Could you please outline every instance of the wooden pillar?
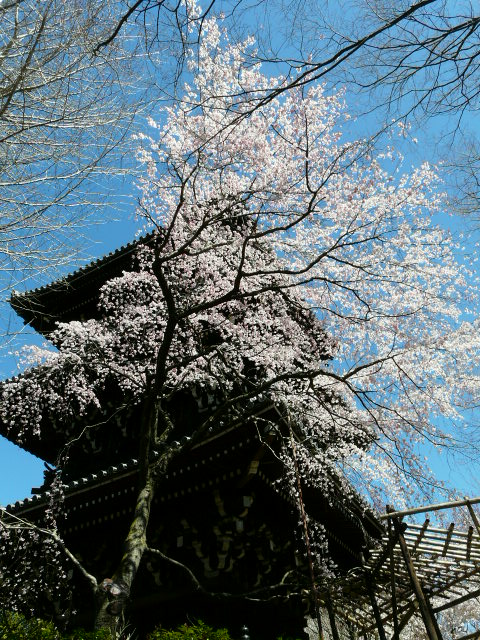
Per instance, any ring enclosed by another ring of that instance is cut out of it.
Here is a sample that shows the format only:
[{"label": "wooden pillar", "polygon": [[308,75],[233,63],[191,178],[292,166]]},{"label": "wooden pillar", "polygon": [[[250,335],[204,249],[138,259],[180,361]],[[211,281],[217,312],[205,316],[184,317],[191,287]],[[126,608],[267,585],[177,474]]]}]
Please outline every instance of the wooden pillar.
[{"label": "wooden pillar", "polygon": [[336,624],[335,616],[332,601],[329,594],[327,595],[326,604],[329,620],[332,636],[332,640],[340,640],[340,638]]},{"label": "wooden pillar", "polygon": [[411,558],[403,533],[402,526],[397,517],[391,517],[392,523],[397,534],[400,546],[412,587],[419,605],[420,612],[422,617],[429,640],[443,640],[438,628],[435,618],[428,603],[415,570],[414,564]]},{"label": "wooden pillar", "polygon": [[466,503],[466,505],[468,509],[473,522],[477,531],[478,536],[480,537],[480,524],[476,515],[474,511],[471,503],[467,497],[465,497]]},{"label": "wooden pillar", "polygon": [[396,594],[396,578],[395,573],[394,546],[392,531],[392,523],[390,518],[388,521],[388,534],[390,550],[390,580],[391,592],[392,610],[394,630],[393,640],[399,640],[399,633],[400,635],[398,616],[398,612]]},{"label": "wooden pillar", "polygon": [[442,636],[436,617],[435,613],[430,601],[430,594],[424,588],[424,594],[427,606],[428,609],[434,625],[437,635],[441,640]]},{"label": "wooden pillar", "polygon": [[375,619],[380,640],[387,640],[380,613],[376,599],[373,584],[367,576],[367,588],[369,593],[371,604]]}]

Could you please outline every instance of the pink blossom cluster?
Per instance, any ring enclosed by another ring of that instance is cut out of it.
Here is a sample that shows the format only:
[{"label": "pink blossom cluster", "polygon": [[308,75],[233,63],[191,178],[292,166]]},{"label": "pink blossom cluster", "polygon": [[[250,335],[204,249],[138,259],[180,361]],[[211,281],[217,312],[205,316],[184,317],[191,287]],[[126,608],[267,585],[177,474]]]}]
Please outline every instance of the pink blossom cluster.
[{"label": "pink blossom cluster", "polygon": [[34,615],[40,610],[47,610],[59,613],[70,608],[71,604],[70,599],[69,579],[71,578],[63,551],[54,540],[31,528],[28,523],[12,519],[7,514],[1,513],[2,523],[0,527],[0,547],[2,551],[0,555],[0,599],[4,610],[17,611],[29,616]]},{"label": "pink blossom cluster", "polygon": [[[323,85],[299,85],[281,94],[271,93],[272,85],[281,86],[281,78],[272,79],[248,56],[253,41],[232,45],[219,20],[206,20],[191,83],[185,86],[184,101],[167,110],[165,123],[154,123],[151,137],[143,136],[139,156],[147,168],[140,185],[142,198],[138,213],[146,225],[164,229],[168,238],[161,264],[170,265],[181,256],[184,282],[203,276],[189,297],[195,304],[218,299],[234,290],[243,301],[266,289],[277,299],[279,290],[295,290],[299,306],[311,308],[327,334],[335,341],[334,362],[315,377],[315,387],[332,391],[332,406],[318,407],[290,379],[284,386],[284,400],[297,408],[304,425],[335,425],[337,454],[330,460],[344,460],[344,470],[378,500],[386,488],[397,505],[409,499],[409,491],[432,484],[430,474],[416,452],[424,440],[440,446],[455,441],[473,443],[463,412],[476,405],[479,380],[478,281],[450,233],[437,223],[446,203],[436,170],[427,164],[406,171],[400,155],[392,147],[375,154],[365,140],[353,141],[342,133],[348,120],[342,91],[329,95]],[[267,374],[278,375],[289,360],[286,352],[298,339],[298,371],[311,367],[304,337],[286,324],[280,335],[270,314],[255,319],[258,342],[268,341]],[[349,434],[358,431],[360,424],[365,432],[374,433],[376,445],[368,451],[352,449]],[[229,216],[248,221],[235,241],[228,239],[229,227],[224,222]],[[339,396],[348,407],[351,419],[333,417]],[[439,430],[440,421],[449,423],[450,433]],[[207,312],[213,318],[216,311],[212,305]]]}]

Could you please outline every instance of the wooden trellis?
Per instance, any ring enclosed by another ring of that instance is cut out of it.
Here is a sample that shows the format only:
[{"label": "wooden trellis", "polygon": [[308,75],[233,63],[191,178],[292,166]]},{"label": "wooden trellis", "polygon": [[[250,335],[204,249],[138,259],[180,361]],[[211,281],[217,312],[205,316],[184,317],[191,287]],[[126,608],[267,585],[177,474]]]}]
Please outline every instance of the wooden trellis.
[{"label": "wooden trellis", "polygon": [[[346,625],[353,624],[356,630],[354,637],[365,639],[377,637],[381,640],[398,640],[401,632],[415,614],[420,614],[429,640],[443,640],[436,616],[447,610],[474,598],[480,597],[480,524],[472,505],[480,503],[480,497],[426,506],[403,511],[396,511],[388,507],[386,513],[379,517],[388,524],[380,545],[370,551],[368,558],[362,566],[319,591],[322,604],[328,609],[332,640],[340,639],[337,624],[340,620]],[[405,522],[404,518],[408,516],[453,508],[466,508],[472,524],[465,530],[458,529],[453,523],[446,528],[434,527],[428,517],[422,524]],[[455,640],[480,640],[480,630],[469,633]]]}]

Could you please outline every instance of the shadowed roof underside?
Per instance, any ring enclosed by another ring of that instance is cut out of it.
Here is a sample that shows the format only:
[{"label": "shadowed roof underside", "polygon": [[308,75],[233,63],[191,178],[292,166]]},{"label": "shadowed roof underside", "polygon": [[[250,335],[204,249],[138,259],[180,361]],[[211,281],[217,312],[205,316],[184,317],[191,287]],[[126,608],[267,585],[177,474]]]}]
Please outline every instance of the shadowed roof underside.
[{"label": "shadowed roof underside", "polygon": [[95,317],[99,289],[109,280],[119,276],[126,270],[131,269],[132,259],[139,246],[151,244],[155,235],[148,234],[84,266],[61,279],[49,284],[24,293],[14,292],[10,299],[11,306],[20,317],[42,335],[47,336],[54,328],[57,321],[65,322]]}]

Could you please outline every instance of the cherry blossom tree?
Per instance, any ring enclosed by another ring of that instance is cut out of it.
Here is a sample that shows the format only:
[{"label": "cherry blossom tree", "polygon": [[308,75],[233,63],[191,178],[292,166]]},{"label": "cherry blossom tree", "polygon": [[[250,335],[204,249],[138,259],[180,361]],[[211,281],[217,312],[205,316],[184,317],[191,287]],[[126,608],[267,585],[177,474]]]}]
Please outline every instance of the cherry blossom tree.
[{"label": "cherry blossom tree", "polygon": [[[88,423],[91,410],[101,406],[104,387],[114,384],[126,402],[143,404],[138,437],[139,487],[131,525],[112,585],[86,571],[67,549],[62,550],[95,591],[99,603],[98,626],[111,626],[116,620],[107,608],[108,596],[122,602],[149,547],[146,532],[156,482],[179,451],[186,451],[212,430],[223,429],[255,415],[264,400],[274,404],[286,431],[279,454],[284,462],[284,484],[298,500],[298,481],[329,489],[334,479],[349,491],[352,483],[378,506],[387,491],[397,506],[408,501],[415,492],[433,490],[436,482],[418,456],[418,446],[426,441],[438,446],[452,446],[463,437],[475,445],[461,414],[477,401],[479,340],[476,314],[477,287],[448,233],[435,223],[442,210],[441,185],[434,169],[426,164],[406,171],[393,147],[377,156],[367,143],[342,134],[349,121],[342,92],[329,95],[323,86],[292,87],[252,111],[249,98],[283,82],[268,75],[260,65],[245,65],[254,42],[231,45],[220,21],[209,19],[201,23],[203,35],[181,103],[166,109],[163,120],[152,123],[152,134],[137,137],[138,155],[145,167],[138,213],[144,227],[154,233],[154,242],[139,249],[136,267],[102,287],[99,319],[60,324],[51,337],[58,350],[36,353],[42,362],[25,375],[3,384],[0,416],[20,443],[27,432],[41,438],[42,422],[48,415],[67,424],[78,418]],[[188,441],[178,444],[173,406],[176,394],[182,390],[211,396],[210,410]],[[8,538],[31,525],[5,518],[2,535]],[[53,528],[34,531],[62,547],[61,537]],[[161,450],[161,456],[152,462],[151,450]],[[439,429],[441,419],[450,429]]]},{"label": "cherry blossom tree", "polygon": [[[173,20],[184,27],[215,12],[226,17],[231,28],[238,36],[256,25],[258,48],[254,56],[257,60],[268,60],[271,67],[281,69],[285,76],[280,83],[274,84],[265,92],[251,94],[251,110],[289,89],[321,81],[346,84],[357,97],[350,101],[351,112],[363,116],[372,137],[380,137],[396,122],[416,119],[418,128],[424,135],[426,126],[432,133],[421,137],[434,158],[441,157],[450,169],[451,206],[468,218],[478,219],[479,190],[476,179],[479,151],[473,116],[478,110],[478,37],[480,21],[476,4],[468,0],[452,6],[443,0],[420,0],[405,3],[389,2],[328,3],[322,0],[293,0],[287,3],[272,0],[251,3],[246,0],[211,0],[185,18],[183,5],[161,0],[136,0],[111,28],[110,33],[101,46],[111,45],[130,20],[145,24],[145,37],[154,47],[163,42],[162,34]],[[182,43],[197,44],[196,38],[189,38],[184,28]],[[438,120],[430,130],[431,118]],[[192,30],[201,37],[202,29]],[[184,69],[181,62],[176,69]]]},{"label": "cherry blossom tree", "polygon": [[[442,0],[420,0],[405,3],[385,2],[362,2],[355,5],[330,5],[322,0],[293,0],[286,5],[275,1],[250,3],[246,1],[212,0],[201,4],[195,0],[179,3],[162,0],[137,0],[112,23],[108,37],[99,44],[100,49],[111,44],[132,20],[144,23],[145,36],[153,45],[161,40],[161,33],[172,20],[182,27],[182,42],[198,43],[202,32],[202,24],[214,11],[228,20],[229,25],[242,32],[246,24],[260,24],[256,34],[259,45],[259,57],[292,72],[287,83],[272,83],[273,95],[293,86],[303,86],[321,79],[338,80],[338,73],[344,72],[350,83],[369,90],[379,89],[389,106],[400,105],[400,118],[418,109],[428,115],[451,113],[461,116],[463,112],[478,109],[478,67],[477,58],[479,18],[476,6],[468,0],[453,8]],[[263,96],[269,101],[272,95],[271,91]],[[153,18],[149,24],[146,16]]]}]

